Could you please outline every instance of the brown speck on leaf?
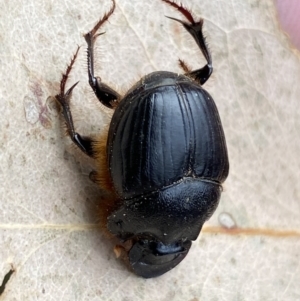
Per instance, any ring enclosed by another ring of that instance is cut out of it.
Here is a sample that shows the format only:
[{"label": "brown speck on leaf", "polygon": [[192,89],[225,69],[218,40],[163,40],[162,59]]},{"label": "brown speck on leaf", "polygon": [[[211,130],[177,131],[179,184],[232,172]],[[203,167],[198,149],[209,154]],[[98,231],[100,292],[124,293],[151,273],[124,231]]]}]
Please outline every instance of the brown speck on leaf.
[{"label": "brown speck on leaf", "polygon": [[32,93],[32,95],[28,95],[25,97],[27,100],[27,105],[28,103],[28,99],[31,100],[31,105],[29,105],[25,106],[25,112],[26,120],[31,123],[36,123],[28,119],[31,114],[31,110],[35,110],[34,109],[38,111],[38,119],[41,123],[43,127],[47,128],[51,128],[51,122],[49,116],[48,107],[47,109],[46,103],[44,99],[44,92],[41,87],[41,83],[39,81],[35,80],[31,80],[28,85],[29,89]]}]

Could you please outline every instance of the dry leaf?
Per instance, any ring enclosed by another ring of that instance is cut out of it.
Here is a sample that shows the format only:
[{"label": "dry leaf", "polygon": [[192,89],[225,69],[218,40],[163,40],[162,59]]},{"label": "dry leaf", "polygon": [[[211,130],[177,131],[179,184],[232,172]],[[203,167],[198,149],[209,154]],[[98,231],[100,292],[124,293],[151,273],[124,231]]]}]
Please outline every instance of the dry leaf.
[{"label": "dry leaf", "polygon": [[[207,224],[184,261],[172,271],[158,278],[147,280],[135,277],[114,254],[112,246],[97,227],[96,207],[101,205],[101,191],[87,179],[93,164],[71,147],[60,126],[60,121],[52,98],[59,90],[59,80],[77,45],[83,45],[69,84],[80,80],[73,97],[77,128],[84,133],[98,133],[109,120],[109,113],[101,108],[88,86],[83,34],[89,30],[111,5],[110,1],[14,1],[1,2],[0,43],[1,76],[0,87],[1,106],[0,163],[0,227],[1,231],[0,270],[2,279],[13,267],[15,271],[6,284],[1,300],[81,300],[114,300],[118,301],[155,300],[201,301],[214,300],[299,300],[300,270],[299,266],[300,230],[300,109],[300,68],[299,53],[291,49],[289,42],[278,26],[275,9],[272,0],[223,1],[219,0],[183,1],[196,15],[205,19],[205,32],[213,56],[214,76],[205,86],[217,103],[227,139],[231,168],[218,210]],[[182,58],[190,66],[197,68],[204,64],[204,59],[191,38],[180,25],[163,16],[181,17],[178,13],[160,1],[118,0],[115,14],[103,28],[106,33],[98,39],[97,74],[121,91],[126,91],[140,76],[155,70],[179,71],[178,58]]]}]

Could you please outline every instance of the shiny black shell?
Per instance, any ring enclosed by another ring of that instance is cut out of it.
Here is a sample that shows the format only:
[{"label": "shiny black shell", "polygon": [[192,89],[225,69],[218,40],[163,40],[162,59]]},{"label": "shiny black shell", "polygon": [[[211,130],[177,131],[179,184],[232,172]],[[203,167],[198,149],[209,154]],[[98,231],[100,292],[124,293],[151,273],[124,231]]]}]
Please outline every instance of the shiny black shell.
[{"label": "shiny black shell", "polygon": [[149,234],[165,244],[169,244],[177,240],[195,240],[199,233],[204,222],[210,217],[217,207],[222,189],[221,185],[228,175],[229,167],[225,138],[217,109],[212,97],[196,82],[187,76],[169,72],[159,71],[150,74],[141,79],[125,96],[116,109],[110,125],[107,144],[108,164],[112,180],[116,191],[123,203],[108,219],[108,229],[120,238],[125,240],[136,235]]},{"label": "shiny black shell", "polygon": [[158,71],[147,75],[132,88],[117,107],[110,124],[107,147],[109,168],[115,189],[121,197],[127,199],[158,190],[180,180],[184,177],[194,177],[210,180],[221,184],[227,177],[229,168],[225,138],[217,109],[212,97],[197,83],[188,77],[169,72]]}]

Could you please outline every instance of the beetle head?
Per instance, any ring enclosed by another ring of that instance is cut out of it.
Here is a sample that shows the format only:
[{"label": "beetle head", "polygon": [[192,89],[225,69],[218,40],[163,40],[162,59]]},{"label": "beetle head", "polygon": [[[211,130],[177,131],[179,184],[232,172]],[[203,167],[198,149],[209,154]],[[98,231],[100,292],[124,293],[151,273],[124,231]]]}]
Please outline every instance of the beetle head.
[{"label": "beetle head", "polygon": [[145,278],[150,278],[159,276],[165,273],[173,268],[177,265],[184,259],[188,252],[191,246],[191,240],[179,241],[174,243],[168,244],[164,244],[150,237],[145,236],[137,239],[128,253],[129,262],[132,268],[136,274]]},{"label": "beetle head", "polygon": [[115,235],[123,242],[130,242],[131,248],[127,252],[127,256],[130,264],[136,274],[143,277],[148,278],[158,276],[170,270],[182,261],[187,254],[191,245],[191,241],[197,239],[204,222],[210,217],[217,207],[221,192],[221,187],[219,184],[195,178],[186,178],[176,183],[152,193],[128,200],[124,200],[120,207],[109,216],[107,222],[107,227],[110,232]]}]

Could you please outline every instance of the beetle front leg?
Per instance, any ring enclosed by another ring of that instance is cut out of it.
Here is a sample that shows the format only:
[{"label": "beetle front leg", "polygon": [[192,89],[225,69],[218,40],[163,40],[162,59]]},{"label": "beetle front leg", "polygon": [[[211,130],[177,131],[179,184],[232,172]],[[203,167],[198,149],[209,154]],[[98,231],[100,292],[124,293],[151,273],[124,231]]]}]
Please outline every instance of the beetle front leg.
[{"label": "beetle front leg", "polygon": [[[190,23],[171,17],[167,17],[181,23],[184,27],[193,37],[200,48],[202,53],[206,59],[207,63],[203,68],[188,72],[185,74],[197,80],[202,86],[208,79],[213,71],[211,55],[202,32],[203,23],[203,19],[200,19],[197,23],[194,19],[189,11],[181,5],[179,5],[172,1],[166,0],[161,0],[172,6],[179,10],[180,13],[184,15],[184,16]],[[187,67],[184,63],[182,67]],[[180,61],[180,65],[182,66],[182,61]]]},{"label": "beetle front leg", "polygon": [[106,84],[102,82],[100,77],[94,77],[94,45],[96,38],[105,33],[96,34],[100,27],[107,21],[114,11],[115,7],[115,2],[116,1],[112,0],[113,5],[109,12],[104,15],[94,27],[91,31],[84,35],[87,45],[87,57],[88,69],[89,83],[95,94],[100,102],[104,105],[109,108],[114,108],[117,101],[120,97],[120,95]]},{"label": "beetle front leg", "polygon": [[72,116],[69,105],[73,90],[78,83],[78,82],[74,84],[71,88],[70,87],[66,93],[65,90],[65,85],[67,81],[69,75],[71,71],[79,50],[79,46],[76,52],[73,57],[70,64],[67,68],[66,72],[63,74],[62,79],[60,85],[60,94],[56,95],[55,97],[58,102],[61,106],[68,133],[73,142],[79,147],[79,149],[89,156],[93,158],[92,144],[92,140],[87,137],[83,137],[75,131]]}]

